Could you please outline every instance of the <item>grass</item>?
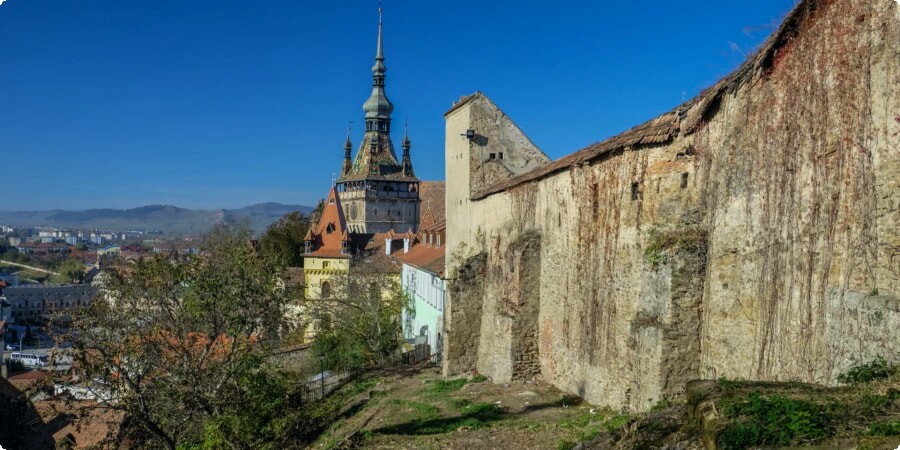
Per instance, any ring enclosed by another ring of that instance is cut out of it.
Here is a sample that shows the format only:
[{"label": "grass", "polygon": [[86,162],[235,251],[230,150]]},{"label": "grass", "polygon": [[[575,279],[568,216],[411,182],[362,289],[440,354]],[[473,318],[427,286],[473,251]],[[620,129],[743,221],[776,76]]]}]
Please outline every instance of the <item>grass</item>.
[{"label": "grass", "polygon": [[425,391],[427,394],[438,395],[442,395],[452,393],[460,390],[465,385],[469,383],[477,383],[487,381],[486,377],[478,375],[470,379],[464,378],[460,378],[449,380],[442,380],[440,379],[427,382],[428,386]]},{"label": "grass", "polygon": [[506,416],[506,412],[497,405],[490,403],[473,403],[465,407],[466,412],[455,417],[441,417],[422,419],[417,419],[396,425],[380,428],[372,432],[382,434],[415,435],[429,435],[449,433],[460,429],[475,430],[489,426],[492,422],[502,419]]},{"label": "grass", "polygon": [[398,399],[391,399],[390,404],[396,405],[415,412],[421,417],[434,417],[439,415],[439,412],[438,408],[432,405],[420,402]]}]

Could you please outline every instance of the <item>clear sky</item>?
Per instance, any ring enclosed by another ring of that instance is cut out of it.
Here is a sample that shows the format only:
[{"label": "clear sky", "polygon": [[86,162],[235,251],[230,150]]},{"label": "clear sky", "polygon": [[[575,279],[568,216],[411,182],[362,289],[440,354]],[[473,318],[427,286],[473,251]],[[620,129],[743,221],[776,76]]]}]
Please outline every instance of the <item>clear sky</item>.
[{"label": "clear sky", "polygon": [[[0,210],[123,208],[155,203],[206,209],[233,208],[266,201],[311,205],[326,195],[332,175],[340,169],[347,123],[353,121],[352,141],[357,145],[362,135],[362,104],[369,94],[377,28],[377,0],[198,0],[180,1],[120,0],[8,0],[0,3],[0,155],[2,191]],[[735,69],[775,28],[796,0],[716,1],[457,0],[450,2],[415,0],[386,0],[384,17],[388,96],[394,104],[394,140],[398,153],[403,121],[408,120],[416,175],[425,180],[443,179],[443,114],[456,98],[480,90],[489,96],[554,160],[668,111]]]}]

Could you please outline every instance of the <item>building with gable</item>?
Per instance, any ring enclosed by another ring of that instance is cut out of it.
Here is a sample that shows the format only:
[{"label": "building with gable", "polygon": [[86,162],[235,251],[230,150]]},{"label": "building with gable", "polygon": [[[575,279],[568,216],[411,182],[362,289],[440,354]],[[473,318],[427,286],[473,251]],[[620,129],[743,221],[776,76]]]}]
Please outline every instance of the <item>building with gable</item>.
[{"label": "building with gable", "polygon": [[334,186],[330,191],[320,218],[314,228],[310,228],[305,238],[305,252],[303,256],[305,289],[304,293],[306,298],[319,299],[331,297],[332,288],[332,278],[337,275],[348,272],[350,267],[351,249],[351,239],[341,202]]}]

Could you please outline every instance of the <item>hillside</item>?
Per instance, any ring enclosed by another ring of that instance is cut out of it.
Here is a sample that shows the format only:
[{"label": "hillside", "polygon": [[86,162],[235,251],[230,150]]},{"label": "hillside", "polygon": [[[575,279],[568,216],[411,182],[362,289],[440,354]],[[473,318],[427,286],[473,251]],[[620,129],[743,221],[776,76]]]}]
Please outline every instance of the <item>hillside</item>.
[{"label": "hillside", "polygon": [[494,385],[481,376],[445,380],[433,369],[413,369],[368,373],[335,394],[314,410],[329,412],[316,418],[328,428],[307,448],[428,449],[666,449],[696,450],[705,449],[788,448],[896,449],[900,442],[900,373],[894,368],[871,363],[857,368],[851,386],[834,388],[795,382],[749,382],[724,379],[688,382],[686,400],[674,403],[660,402],[649,413],[629,414],[589,405],[538,380]]},{"label": "hillside", "polygon": [[238,209],[226,210],[192,210],[170,205],[150,205],[125,210],[117,209],[92,209],[76,211],[62,210],[38,211],[0,211],[0,224],[12,226],[39,226],[78,229],[124,230],[158,230],[166,233],[185,234],[193,234],[205,232],[213,225],[225,221],[236,222],[247,221],[255,230],[260,231],[286,214],[296,211],[306,214],[312,211],[311,207],[299,205],[287,205],[276,203],[262,203]]}]

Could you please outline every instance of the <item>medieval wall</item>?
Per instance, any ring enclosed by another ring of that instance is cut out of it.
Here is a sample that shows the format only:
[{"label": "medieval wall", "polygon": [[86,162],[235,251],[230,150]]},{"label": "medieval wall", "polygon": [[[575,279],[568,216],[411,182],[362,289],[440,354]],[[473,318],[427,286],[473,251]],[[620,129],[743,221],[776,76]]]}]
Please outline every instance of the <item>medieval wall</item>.
[{"label": "medieval wall", "polygon": [[[900,350],[900,182],[900,34],[900,10],[894,1],[803,1],[758,56],[737,73],[671,114],[675,124],[666,138],[627,142],[556,170],[516,182],[488,195],[473,194],[471,165],[455,163],[448,144],[448,216],[452,211],[451,200],[465,206],[466,220],[448,221],[448,272],[452,280],[473,254],[485,259],[486,270],[468,276],[484,290],[459,305],[456,290],[449,290],[450,317],[463,307],[479,309],[478,332],[463,333],[478,342],[476,362],[454,368],[480,371],[500,382],[523,376],[528,365],[516,365],[516,356],[528,351],[527,328],[516,327],[516,315],[503,305],[518,302],[522,292],[534,293],[522,304],[535,304],[540,375],[555,385],[595,403],[640,410],[650,408],[657,400],[678,397],[685,381],[703,376],[830,383],[852,364],[880,355],[897,360]],[[529,290],[530,278],[513,276],[509,265],[523,255],[522,241],[539,241],[530,273],[539,273],[538,290]],[[470,102],[447,115],[447,142],[475,125]],[[460,345],[457,334],[448,329],[445,351]],[[469,153],[503,150],[469,143]],[[453,186],[463,178],[467,190]]]}]

